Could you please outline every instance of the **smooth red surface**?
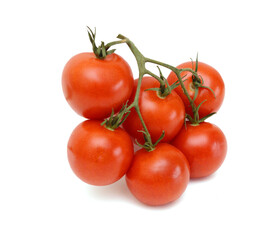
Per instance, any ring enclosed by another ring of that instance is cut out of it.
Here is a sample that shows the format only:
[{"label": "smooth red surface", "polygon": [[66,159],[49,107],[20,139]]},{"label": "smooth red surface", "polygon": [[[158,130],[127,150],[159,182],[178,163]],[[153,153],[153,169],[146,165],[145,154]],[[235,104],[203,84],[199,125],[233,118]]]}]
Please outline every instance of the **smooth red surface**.
[{"label": "smooth red surface", "polygon": [[[198,62],[198,69],[197,73],[203,78],[204,82],[203,86],[208,86],[215,92],[216,99],[213,94],[209,89],[199,88],[198,96],[195,101],[197,107],[203,100],[208,100],[202,104],[199,110],[199,114],[200,118],[201,118],[213,112],[217,112],[222,104],[224,98],[225,92],[225,86],[222,78],[218,72],[212,67],[202,62]],[[184,83],[185,87],[187,90],[192,100],[196,91],[191,87],[192,83],[192,74],[188,72],[182,72],[181,77],[188,75],[183,79],[188,79]],[[187,98],[183,92],[181,85],[174,90],[179,94],[182,99],[185,105],[186,111],[189,114],[193,117],[192,109]],[[195,65],[194,61],[192,67],[192,62],[187,62],[178,66],[177,68],[190,68],[194,69]],[[172,71],[167,79],[170,84],[174,83],[177,79],[176,75]]]},{"label": "smooth red surface", "polygon": [[119,128],[113,131],[106,128],[100,125],[100,121],[87,120],[78,125],[71,134],[68,144],[67,150],[69,163],[73,171],[80,179],[89,184],[96,185],[108,185],[120,179],[127,171],[130,166],[134,153],[133,144],[131,139],[127,133],[123,129]]},{"label": "smooth red surface", "polygon": [[171,143],[172,144],[183,152],[189,162],[190,166],[190,174],[191,178],[199,178],[208,176],[212,174],[220,167],[224,160],[227,152],[227,142],[225,137],[222,131],[216,126],[210,123],[204,122],[196,126],[194,126],[188,123],[182,129],[176,137]]},{"label": "smooth red surface", "polygon": [[81,53],[71,58],[67,63],[64,68],[62,76],[62,85],[65,97],[71,107],[80,115],[90,119],[98,119],[100,120],[107,117],[111,114],[112,108],[116,113],[129,98],[132,92],[134,82],[131,69],[127,62],[121,57],[115,53],[108,55],[104,60],[97,59],[94,54],[88,52],[86,53]]},{"label": "smooth red surface", "polygon": [[[161,98],[158,96],[156,91],[144,91],[145,89],[152,88],[156,88],[160,86],[159,82],[152,77],[143,77],[142,82],[140,93],[139,105],[141,113],[150,134],[152,138],[153,143],[157,141],[161,135],[163,130],[165,131],[165,135],[161,142],[167,142],[173,139],[177,134],[182,127],[185,117],[185,110],[184,105],[181,99],[175,91],[171,91],[173,92],[165,98]],[[136,131],[138,130],[143,130],[139,117],[134,108],[132,108],[130,114],[126,120],[123,124],[124,129],[133,137],[139,141],[139,143],[144,143],[143,133]],[[136,78],[135,83],[132,95],[130,99],[130,103],[132,103],[134,99],[137,87],[138,81]]]},{"label": "smooth red surface", "polygon": [[186,158],[180,150],[169,144],[165,143],[159,143],[154,151],[148,152],[144,149],[142,149],[136,152],[131,166],[126,175],[126,179],[127,185],[133,195],[140,201],[148,205],[163,205],[173,201],[179,198],[185,190],[189,181],[190,176],[189,171],[189,165]]}]

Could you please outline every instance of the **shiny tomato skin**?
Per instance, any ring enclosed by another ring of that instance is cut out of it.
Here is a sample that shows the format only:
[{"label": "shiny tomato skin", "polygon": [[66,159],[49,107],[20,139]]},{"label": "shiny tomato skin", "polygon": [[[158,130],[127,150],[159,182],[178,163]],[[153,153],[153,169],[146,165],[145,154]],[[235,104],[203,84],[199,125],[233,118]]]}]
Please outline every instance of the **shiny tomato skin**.
[{"label": "shiny tomato skin", "polygon": [[119,128],[115,130],[110,130],[105,127],[100,125],[101,121],[86,120],[77,126],[72,133],[68,142],[67,150],[69,163],[74,173],[83,181],[89,184],[100,186],[110,184],[120,179],[127,171],[130,166],[134,153],[133,144],[131,139],[127,133],[123,129]]},{"label": "shiny tomato skin", "polygon": [[123,58],[116,54],[110,54],[104,59],[99,59],[95,57],[94,53],[85,52],[76,55],[68,61],[64,68],[62,76],[62,86],[65,97],[70,106],[80,115],[89,119],[97,119],[101,120],[107,117],[111,114],[112,108],[116,113],[129,98],[132,92],[134,81],[131,69],[127,62]]},{"label": "shiny tomato skin", "polygon": [[[213,94],[210,90],[203,88],[199,88],[199,92],[195,101],[197,107],[203,100],[208,100],[202,104],[199,110],[199,117],[201,118],[213,112],[217,112],[221,106],[224,99],[225,93],[225,86],[222,78],[218,71],[212,67],[202,62],[198,62],[198,69],[197,73],[203,78],[204,82],[203,86],[208,86],[215,92],[216,99]],[[188,75],[183,79],[188,79],[184,83],[185,87],[189,94],[192,99],[194,98],[195,90],[192,86],[192,74],[188,72],[182,72],[181,76]],[[192,110],[188,100],[182,89],[179,85],[175,90],[179,95],[182,99],[185,105],[186,111],[189,115],[193,116]],[[190,62],[186,62],[177,66],[178,69],[183,68],[190,68],[194,69],[195,65],[195,62]],[[167,81],[171,84],[177,80],[175,73],[171,72],[168,77]]]},{"label": "shiny tomato skin", "polygon": [[[165,135],[161,142],[167,142],[173,139],[177,134],[182,127],[184,122],[185,116],[185,110],[184,105],[181,99],[175,91],[172,91],[170,95],[169,95],[164,98],[159,97],[156,91],[144,91],[145,89],[152,88],[157,88],[160,86],[158,81],[152,77],[144,77],[142,80],[139,102],[140,111],[143,118],[150,134],[152,138],[153,143],[157,141],[161,135],[163,130],[165,131]],[[131,112],[126,120],[123,124],[124,129],[134,138],[138,140],[139,143],[144,143],[143,134],[137,130],[143,130],[139,117],[134,108],[132,108]],[[133,102],[137,87],[138,81],[136,78],[135,82],[133,92],[129,101],[131,103]]]},{"label": "shiny tomato skin", "polygon": [[206,177],[212,174],[220,167],[224,160],[227,152],[227,142],[224,133],[215,125],[207,122],[203,122],[195,126],[189,123],[184,126],[179,133],[171,143],[173,145],[182,151],[187,158],[190,165],[190,174],[191,178],[199,178]]},{"label": "shiny tomato skin", "polygon": [[189,169],[189,165],[186,158],[180,150],[169,144],[165,143],[161,143],[156,146],[155,150],[149,152],[144,149],[142,149],[136,152],[131,166],[126,175],[126,179],[127,185],[132,194],[140,201],[145,204],[155,206],[167,204],[179,198],[185,190],[188,184],[190,176]]}]

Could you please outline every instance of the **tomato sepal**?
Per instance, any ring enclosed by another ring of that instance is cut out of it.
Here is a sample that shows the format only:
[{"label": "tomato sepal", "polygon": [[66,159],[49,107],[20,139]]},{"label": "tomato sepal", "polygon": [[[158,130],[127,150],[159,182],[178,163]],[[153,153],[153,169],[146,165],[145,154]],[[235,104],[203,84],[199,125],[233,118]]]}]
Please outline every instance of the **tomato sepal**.
[{"label": "tomato sepal", "polygon": [[147,133],[143,130],[139,130],[137,131],[143,133],[143,135],[145,142],[144,144],[140,144],[136,138],[135,140],[136,144],[140,147],[143,148],[149,152],[155,150],[155,148],[158,144],[164,137],[165,135],[165,131],[163,130],[161,135],[157,141],[153,144],[151,140],[150,142],[147,137]]},{"label": "tomato sepal", "polygon": [[97,47],[96,44],[96,27],[93,33],[90,27],[87,26],[87,30],[90,42],[91,42],[93,51],[95,55],[98,59],[105,59],[107,55],[109,55],[115,52],[116,50],[117,49],[113,49],[109,50],[110,47],[117,44],[124,43],[125,43],[125,40],[115,41],[111,42],[107,44],[106,44],[102,41],[101,40],[101,45]]},{"label": "tomato sepal", "polygon": [[101,126],[105,125],[106,128],[110,130],[114,130],[120,126],[126,120],[130,113],[131,112],[128,107],[128,100],[122,107],[120,111],[116,114],[114,114],[114,110],[113,108],[110,117],[104,120],[101,124]]}]

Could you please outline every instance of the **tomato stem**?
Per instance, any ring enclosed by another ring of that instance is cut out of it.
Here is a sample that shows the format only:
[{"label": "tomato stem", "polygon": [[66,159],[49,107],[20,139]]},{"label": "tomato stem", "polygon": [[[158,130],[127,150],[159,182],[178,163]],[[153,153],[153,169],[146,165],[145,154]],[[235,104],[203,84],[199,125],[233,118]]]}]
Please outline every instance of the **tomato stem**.
[{"label": "tomato stem", "polygon": [[[144,145],[138,144],[139,146],[144,147],[147,151],[152,151],[155,147],[162,139],[164,136],[164,130],[163,133],[156,143],[152,144],[151,136],[144,121],[140,111],[139,102],[139,98],[141,87],[141,83],[144,75],[147,74],[153,77],[159,81],[160,85],[158,96],[165,97],[170,94],[173,89],[180,85],[191,106],[193,113],[193,118],[187,114],[187,118],[194,124],[198,123],[205,120],[206,118],[199,119],[199,115],[198,112],[199,108],[203,102],[197,106],[195,105],[194,100],[190,96],[183,82],[183,77],[182,79],[181,73],[185,72],[189,72],[191,73],[195,83],[198,83],[199,87],[204,87],[201,84],[203,81],[197,73],[197,63],[195,71],[190,68],[185,68],[179,69],[175,67],[170,65],[153,59],[147,58],[142,54],[131,40],[121,34],[116,37],[122,40],[116,41],[110,43],[104,46],[108,47],[125,42],[133,54],[136,60],[138,66],[139,72],[139,77],[136,91],[134,101],[127,107],[126,107],[125,111],[130,111],[130,109],[134,107],[137,113],[142,124],[144,130],[142,131],[144,135],[145,141]],[[163,76],[159,67],[158,68],[160,75],[160,77],[146,68],[146,63],[153,63],[171,70],[176,74],[178,80],[170,86],[167,81]],[[157,90],[157,87],[152,89],[146,89],[149,90]]]},{"label": "tomato stem", "polygon": [[[152,142],[151,137],[151,136],[144,121],[140,111],[139,102],[139,98],[141,86],[142,79],[144,75],[148,73],[148,71],[145,67],[145,62],[146,64],[145,58],[133,43],[128,39],[122,35],[118,35],[118,39],[119,38],[125,41],[135,57],[138,65],[139,71],[139,76],[135,97],[133,103],[129,106],[129,110],[133,107],[134,107],[138,115],[143,127],[144,131],[145,140],[146,140],[144,145],[147,150],[154,150],[152,149],[154,146]],[[150,148],[145,146],[149,145],[151,147]]]},{"label": "tomato stem", "polygon": [[[198,112],[199,108],[203,102],[196,106],[194,102],[197,96],[198,92],[198,88],[205,88],[209,90],[215,95],[212,89],[206,86],[202,86],[204,82],[201,76],[197,74],[198,66],[198,55],[197,53],[195,70],[188,68],[179,69],[166,63],[149,58],[146,57],[142,54],[131,40],[121,34],[116,37],[121,40],[114,41],[107,44],[102,43],[98,48],[95,43],[96,33],[96,28],[94,33],[88,26],[88,32],[89,38],[92,44],[93,51],[96,57],[100,59],[104,59],[108,55],[113,53],[116,49],[109,50],[110,47],[122,43],[126,43],[136,59],[139,71],[139,77],[137,89],[135,96],[134,102],[125,108],[126,113],[132,108],[134,107],[139,117],[144,129],[144,134],[147,142],[152,146],[154,146],[151,140],[151,136],[143,119],[139,107],[139,97],[142,79],[145,74],[147,74],[153,77],[160,82],[160,88],[145,89],[148,90],[152,90],[157,91],[158,96],[163,98],[170,94],[172,90],[180,85],[192,108],[193,116],[187,116],[190,122],[194,123],[198,123],[214,114],[215,113],[210,114],[200,120]],[[192,73],[193,85],[195,88],[195,94],[193,100],[190,96],[187,90],[184,85],[181,75],[184,72],[188,72]],[[159,66],[165,67],[175,73],[178,79],[179,80],[171,85],[168,84],[167,79],[163,76]],[[160,76],[146,69],[146,63],[150,63],[157,64]],[[120,120],[119,123],[123,123]],[[119,126],[117,123],[115,126]],[[121,118],[125,113],[121,116],[120,114]],[[126,118],[125,116],[123,122]]]},{"label": "tomato stem", "polygon": [[[160,75],[160,77],[146,68],[146,64],[147,62],[155,64],[162,66],[171,70],[176,74],[178,78],[179,84],[182,88],[184,93],[187,97],[192,107],[194,115],[198,115],[197,111],[197,107],[195,106],[194,102],[190,97],[184,85],[183,80],[180,74],[185,71],[191,72],[194,77],[199,80],[199,77],[195,71],[189,68],[179,69],[168,64],[159,61],[144,57],[144,55],[142,54],[131,40],[121,34],[116,37],[125,41],[131,51],[136,59],[139,71],[139,76],[137,88],[133,104],[131,104],[129,109],[134,107],[138,115],[143,126],[145,139],[146,141],[143,147],[147,148],[146,145],[150,145],[152,150],[156,146],[153,144],[149,132],[141,114],[139,106],[139,97],[142,79],[145,74],[147,74],[153,77],[159,81],[160,85],[160,97],[164,97],[171,93],[172,88],[169,85],[167,81],[163,76],[159,67],[158,68]],[[163,134],[157,142],[161,140],[164,135]],[[173,84],[174,88],[178,86],[177,84]],[[165,85],[167,85],[167,92],[166,90]],[[151,90],[156,90],[154,89],[148,89]]]}]

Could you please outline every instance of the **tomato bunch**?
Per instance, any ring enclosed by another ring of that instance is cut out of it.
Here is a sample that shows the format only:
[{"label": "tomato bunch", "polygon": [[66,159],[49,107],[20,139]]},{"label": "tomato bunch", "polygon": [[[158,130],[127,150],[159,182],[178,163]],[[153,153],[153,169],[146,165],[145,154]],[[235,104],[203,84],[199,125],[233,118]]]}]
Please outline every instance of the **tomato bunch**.
[{"label": "tomato bunch", "polygon": [[[224,160],[227,152],[227,143],[223,132],[216,126],[205,120],[219,110],[223,101],[225,90],[224,83],[219,73],[209,65],[198,61],[183,63],[176,67],[145,57],[129,39],[122,35],[118,35],[118,40],[107,44],[103,42],[97,48],[95,40],[95,33],[88,27],[88,34],[94,52],[81,53],[71,58],[64,67],[62,78],[62,86],[65,97],[70,106],[80,115],[88,119],[78,125],[73,131],[69,139],[67,149],[69,163],[74,173],[83,181],[89,184],[100,186],[114,183],[124,176],[130,192],[140,201],[148,205],[163,205],[178,199],[184,192],[191,178],[201,178],[211,175],[220,167]],[[130,67],[124,59],[109,49],[113,46],[126,43],[137,60],[139,71],[139,76],[135,81]],[[146,69],[146,63],[156,64],[159,71],[158,75]],[[172,71],[167,78],[163,76],[159,66],[168,68]],[[134,144],[138,145],[140,149],[134,153]]]}]

